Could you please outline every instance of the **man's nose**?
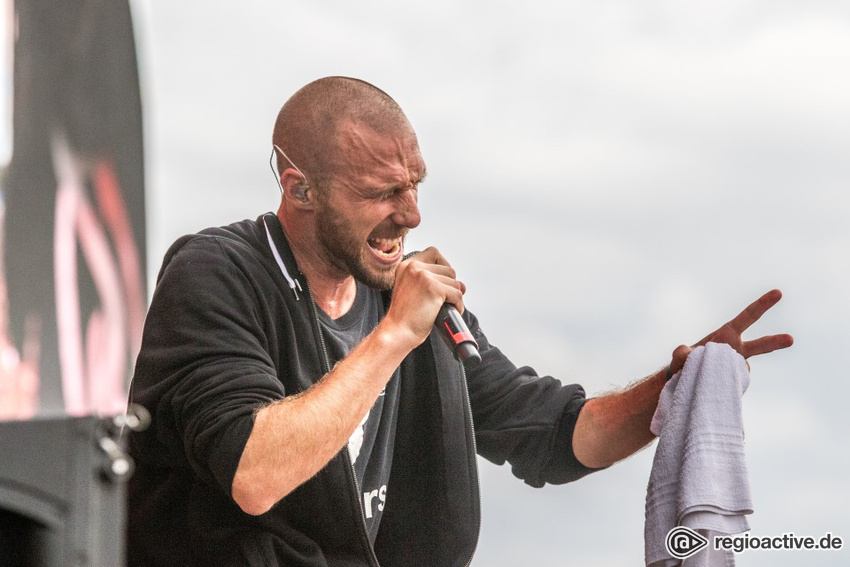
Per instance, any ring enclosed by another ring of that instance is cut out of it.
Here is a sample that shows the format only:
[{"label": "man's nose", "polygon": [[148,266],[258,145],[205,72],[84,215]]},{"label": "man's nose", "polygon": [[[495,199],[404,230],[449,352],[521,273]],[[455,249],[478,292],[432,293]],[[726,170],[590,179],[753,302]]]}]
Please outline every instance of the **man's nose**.
[{"label": "man's nose", "polygon": [[421,217],[418,205],[418,189],[412,188],[400,192],[397,196],[397,207],[391,218],[395,224],[406,227],[411,229],[417,227],[421,221]]}]

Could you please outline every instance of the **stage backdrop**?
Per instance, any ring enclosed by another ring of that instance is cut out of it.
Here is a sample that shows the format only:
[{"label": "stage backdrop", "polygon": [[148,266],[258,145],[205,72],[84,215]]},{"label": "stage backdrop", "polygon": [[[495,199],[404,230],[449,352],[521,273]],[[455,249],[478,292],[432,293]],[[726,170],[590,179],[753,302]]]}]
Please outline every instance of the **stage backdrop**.
[{"label": "stage backdrop", "polygon": [[0,0],[0,70],[0,167],[2,171],[2,199],[0,206],[3,266],[0,272],[0,419],[26,419],[38,414],[114,414],[124,410],[127,385],[140,343],[145,305],[145,212],[141,107],[133,29],[128,1]]}]

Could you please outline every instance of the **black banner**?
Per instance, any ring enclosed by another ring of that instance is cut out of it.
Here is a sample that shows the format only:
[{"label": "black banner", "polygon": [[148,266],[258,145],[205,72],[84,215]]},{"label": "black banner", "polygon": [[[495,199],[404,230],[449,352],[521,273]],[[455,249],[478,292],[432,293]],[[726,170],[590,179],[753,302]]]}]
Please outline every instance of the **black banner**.
[{"label": "black banner", "polygon": [[3,56],[1,142],[3,263],[0,272],[0,419],[25,419],[37,414],[114,415],[124,410],[127,384],[139,346],[145,306],[145,206],[141,106],[134,37],[129,5],[124,1],[1,0]]}]

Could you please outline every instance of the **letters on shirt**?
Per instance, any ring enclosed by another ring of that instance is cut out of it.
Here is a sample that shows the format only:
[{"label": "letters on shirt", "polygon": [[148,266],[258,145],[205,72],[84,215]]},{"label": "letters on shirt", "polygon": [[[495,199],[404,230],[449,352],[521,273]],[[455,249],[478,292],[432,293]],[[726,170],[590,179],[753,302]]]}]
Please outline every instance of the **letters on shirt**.
[{"label": "letters on shirt", "polygon": [[375,489],[371,491],[365,491],[363,494],[363,505],[365,514],[367,519],[372,518],[374,514],[373,511],[373,504],[376,497],[379,501],[377,504],[378,511],[383,511],[385,506],[387,485],[382,485],[379,489]]}]

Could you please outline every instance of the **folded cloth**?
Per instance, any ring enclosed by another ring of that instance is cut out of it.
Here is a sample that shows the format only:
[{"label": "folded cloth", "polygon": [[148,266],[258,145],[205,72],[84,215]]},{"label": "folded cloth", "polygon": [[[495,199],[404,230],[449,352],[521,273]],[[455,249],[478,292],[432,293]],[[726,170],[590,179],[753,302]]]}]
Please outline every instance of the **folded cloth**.
[{"label": "folded cloth", "polygon": [[[647,490],[645,533],[645,559],[647,567],[668,567],[682,565],[681,561],[671,556],[664,546],[667,533],[676,526],[685,526],[706,535],[734,534],[749,530],[746,515],[753,512],[745,460],[741,399],[749,384],[749,375],[744,358],[727,344],[708,343],[705,347],[699,347],[690,354],[682,371],[672,377],[662,391],[651,425],[651,431],[659,437]],[[725,567],[735,565],[732,551],[712,551],[713,542],[710,538],[708,547],[685,560],[685,565],[720,565]]]}]

